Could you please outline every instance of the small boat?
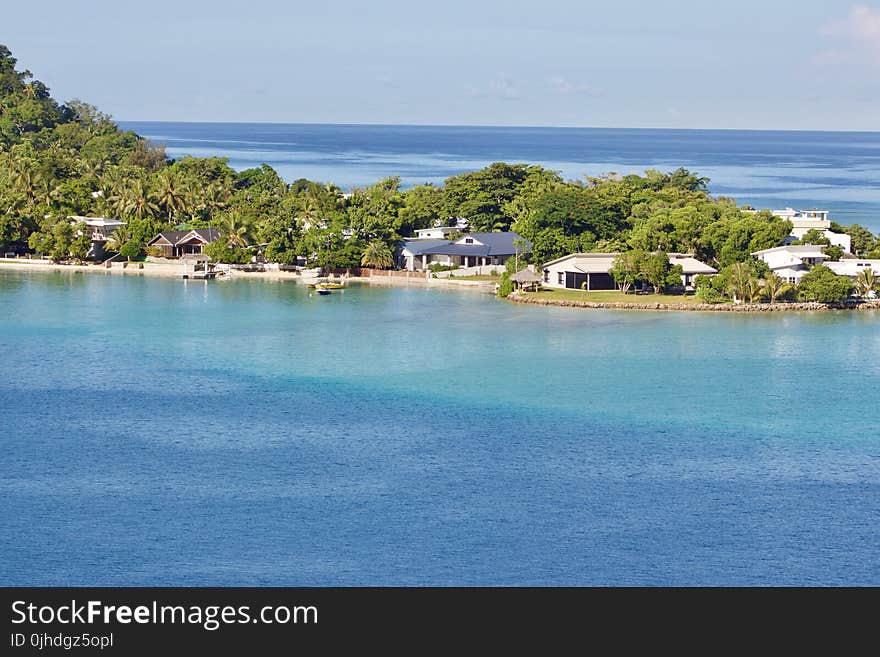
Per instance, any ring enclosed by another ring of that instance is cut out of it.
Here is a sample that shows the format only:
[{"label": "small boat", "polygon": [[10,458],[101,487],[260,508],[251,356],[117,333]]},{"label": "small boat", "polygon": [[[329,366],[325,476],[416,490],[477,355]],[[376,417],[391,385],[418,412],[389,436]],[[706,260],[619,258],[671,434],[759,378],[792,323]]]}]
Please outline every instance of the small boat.
[{"label": "small boat", "polygon": [[330,289],[326,289],[322,287],[316,288],[316,290],[319,295],[327,295],[331,294],[331,290]]},{"label": "small boat", "polygon": [[341,289],[345,287],[343,283],[331,282],[325,279],[319,279],[319,280],[308,282],[306,286],[317,289]]}]

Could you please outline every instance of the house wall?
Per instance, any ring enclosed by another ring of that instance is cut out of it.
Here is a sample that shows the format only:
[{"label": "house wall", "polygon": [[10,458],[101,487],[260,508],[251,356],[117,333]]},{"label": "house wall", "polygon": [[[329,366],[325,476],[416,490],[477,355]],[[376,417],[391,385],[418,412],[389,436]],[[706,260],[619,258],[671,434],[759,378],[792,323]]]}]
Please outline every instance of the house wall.
[{"label": "house wall", "polygon": [[[436,263],[448,266],[469,267],[487,265],[503,266],[509,258],[514,256],[496,256],[492,257],[470,256],[466,258],[461,256],[454,256],[442,254],[426,254],[424,257],[427,266]],[[403,252],[402,256],[404,268],[411,271],[421,271],[424,269],[422,264],[423,260],[423,256],[419,255],[413,256]]]},{"label": "house wall", "polygon": [[[586,274],[576,267],[578,261],[574,258],[569,258],[545,267],[541,271],[542,285],[546,287],[557,288],[562,289],[566,288],[566,274],[581,275]],[[607,274],[611,266],[608,261],[597,267],[588,267],[589,270],[599,269],[596,273],[602,273]],[[607,267],[601,266],[607,264]],[[569,282],[571,278],[569,275]]]},{"label": "house wall", "polygon": [[826,265],[839,275],[844,275],[852,278],[856,278],[860,272],[866,269],[872,269],[878,275],[880,275],[880,259],[854,259],[852,260],[843,260],[836,262],[827,262]]},{"label": "house wall", "polygon": [[840,246],[845,252],[851,252],[851,236],[846,234],[834,232],[830,230],[815,226],[810,227],[804,226],[797,226],[790,232],[790,236],[799,240],[811,229],[819,229],[827,239],[828,238],[832,245]]},{"label": "house wall", "polygon": [[[790,253],[786,251],[777,251],[777,252],[761,254],[758,257],[766,263],[770,268],[774,270],[778,268],[785,267],[792,259],[792,257],[799,258],[799,256]],[[825,258],[805,258],[801,260],[807,265],[821,264]]]},{"label": "house wall", "polygon": [[790,284],[797,284],[803,276],[809,271],[806,267],[789,267],[787,268],[772,269],[776,274]]}]

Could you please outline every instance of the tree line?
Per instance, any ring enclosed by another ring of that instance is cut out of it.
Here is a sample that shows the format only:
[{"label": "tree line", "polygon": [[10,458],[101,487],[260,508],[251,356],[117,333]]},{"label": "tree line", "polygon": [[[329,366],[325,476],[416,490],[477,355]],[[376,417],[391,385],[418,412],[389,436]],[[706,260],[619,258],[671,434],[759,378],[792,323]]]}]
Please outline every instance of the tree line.
[{"label": "tree line", "polygon": [[[215,260],[247,263],[257,251],[270,261],[288,264],[303,260],[314,267],[343,268],[365,264],[391,268],[397,244],[420,228],[457,224],[471,231],[515,231],[532,243],[532,262],[540,264],[571,252],[603,251],[644,253],[688,252],[720,269],[739,263],[752,263],[750,252],[779,245],[792,225],[766,211],[748,212],[731,199],[709,195],[708,180],[681,168],[671,172],[647,171],[642,175],[587,177],[581,180],[564,180],[559,173],[536,165],[500,162],[446,179],[444,186],[425,183],[404,190],[397,176],[346,192],[333,184],[300,179],[288,184],[268,165],[236,172],[223,157],[168,159],[163,147],[118,127],[107,115],[80,100],[59,104],[29,71],[19,71],[10,50],[0,44],[0,251],[39,252],[57,259],[82,256],[82,231],[67,220],[72,215],[117,217],[128,223],[107,246],[131,258],[145,255],[147,241],[163,230],[217,227],[223,238],[209,248]],[[857,225],[836,228],[851,235],[857,254],[880,256],[880,240],[867,229]],[[660,271],[659,257],[655,264],[657,284],[670,273]]]}]

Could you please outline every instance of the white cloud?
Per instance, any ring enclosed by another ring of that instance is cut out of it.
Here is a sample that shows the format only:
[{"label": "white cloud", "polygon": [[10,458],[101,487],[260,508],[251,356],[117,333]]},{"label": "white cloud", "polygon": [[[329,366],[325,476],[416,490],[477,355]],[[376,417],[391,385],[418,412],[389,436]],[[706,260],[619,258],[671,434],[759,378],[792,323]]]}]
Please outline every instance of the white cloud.
[{"label": "white cloud", "polygon": [[520,98],[522,94],[516,83],[510,78],[504,77],[490,82],[484,87],[478,88],[472,87],[467,90],[470,96],[499,98],[505,100],[516,100]]},{"label": "white cloud", "polygon": [[864,5],[858,5],[851,8],[849,15],[846,19],[834,22],[826,26],[822,31],[827,35],[850,40],[858,44],[880,49],[880,10]]},{"label": "white cloud", "polygon": [[874,8],[864,5],[856,5],[851,8],[847,17],[822,26],[819,33],[828,38],[827,47],[815,53],[811,59],[813,65],[830,70],[838,70],[844,66],[850,67],[864,65],[871,67],[880,65],[880,8]]},{"label": "white cloud", "polygon": [[558,93],[565,95],[575,94],[598,95],[598,90],[591,86],[586,84],[575,83],[562,76],[553,77],[548,80],[550,87]]}]

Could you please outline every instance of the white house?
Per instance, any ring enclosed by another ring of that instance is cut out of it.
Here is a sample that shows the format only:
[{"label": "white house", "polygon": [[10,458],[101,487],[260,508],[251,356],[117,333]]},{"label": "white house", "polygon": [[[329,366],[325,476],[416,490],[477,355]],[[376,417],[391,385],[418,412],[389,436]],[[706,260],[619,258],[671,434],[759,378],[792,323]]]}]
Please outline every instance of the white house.
[{"label": "white house", "polygon": [[824,264],[837,274],[847,276],[854,279],[858,276],[860,272],[866,269],[872,269],[877,276],[880,276],[880,259],[869,259],[854,258],[850,259],[843,259],[839,261],[826,261]]},{"label": "white house", "polygon": [[531,244],[515,232],[486,232],[484,233],[467,233],[454,240],[442,239],[407,239],[401,246],[400,266],[411,271],[428,269],[431,263],[436,263],[451,266],[465,267],[495,265],[504,265],[509,258],[531,252]]},{"label": "white house", "polygon": [[461,231],[458,227],[443,226],[433,228],[419,229],[415,231],[416,237],[411,239],[437,239],[446,240],[450,235]]},{"label": "white house", "polygon": [[761,250],[751,254],[766,263],[771,270],[790,284],[797,284],[813,265],[826,263],[828,256],[822,252],[822,246],[806,245],[788,245]]},{"label": "white house", "polygon": [[[619,253],[578,253],[567,255],[544,264],[542,278],[544,286],[556,288],[585,289],[590,291],[601,290],[615,290],[617,286],[610,271]],[[696,275],[713,275],[717,273],[716,269],[699,261],[692,254],[669,253],[668,257],[671,265],[682,265],[682,285],[686,287],[692,286]]]},{"label": "white house", "polygon": [[832,244],[839,246],[846,252],[851,252],[851,237],[845,234],[832,231],[828,210],[796,210],[792,208],[787,208],[783,210],[772,210],[772,215],[791,221],[793,226],[788,241],[800,240],[811,230],[816,230],[823,234]]},{"label": "white house", "polygon": [[90,217],[73,215],[67,217],[71,224],[83,223],[87,226],[92,244],[89,250],[87,257],[94,259],[102,259],[105,254],[104,246],[110,235],[118,228],[127,224],[117,219],[110,219],[102,217]]}]

